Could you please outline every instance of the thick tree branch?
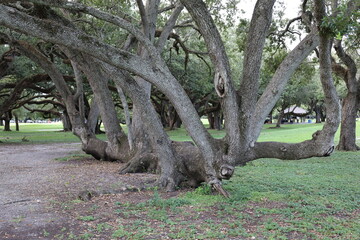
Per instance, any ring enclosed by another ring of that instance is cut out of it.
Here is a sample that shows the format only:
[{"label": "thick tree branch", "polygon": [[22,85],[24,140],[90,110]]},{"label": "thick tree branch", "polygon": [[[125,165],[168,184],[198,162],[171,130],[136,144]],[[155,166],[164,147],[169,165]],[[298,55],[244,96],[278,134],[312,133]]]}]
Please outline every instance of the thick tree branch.
[{"label": "thick tree branch", "polygon": [[306,36],[304,40],[299,43],[286,57],[279,66],[276,71],[274,75],[256,104],[255,110],[253,113],[252,120],[251,120],[254,124],[251,134],[253,139],[257,139],[260,134],[261,127],[266,117],[271,110],[273,108],[280,97],[288,81],[297,68],[310,53],[317,47],[319,43],[319,39],[317,35],[317,31],[315,29],[314,32]]},{"label": "thick tree branch", "polygon": [[258,0],[254,9],[253,16],[250,23],[249,32],[247,36],[246,47],[244,56],[243,73],[239,92],[241,99],[241,106],[243,127],[243,131],[250,130],[251,123],[252,125],[251,117],[253,113],[253,107],[256,103],[259,85],[259,79],[263,48],[268,31],[272,18],[272,10],[275,0]]},{"label": "thick tree branch", "polygon": [[223,98],[227,135],[230,147],[229,148],[228,156],[226,157],[229,164],[233,163],[235,156],[239,156],[238,145],[240,141],[239,136],[239,113],[237,109],[239,109],[237,97],[231,77],[229,61],[220,35],[203,1],[201,0],[181,0],[181,1],[187,9],[198,26],[204,39],[212,61],[215,67],[215,71],[216,73],[214,79],[215,88],[219,96]]},{"label": "thick tree branch", "polygon": [[172,14],[166,23],[159,37],[157,44],[156,43],[158,51],[161,52],[164,47],[167,40],[171,32],[172,31],[179,16],[184,7],[181,3],[177,3],[176,7]]},{"label": "thick tree branch", "polygon": [[[326,122],[322,130],[314,133],[312,139],[300,143],[294,144],[271,142],[260,142],[254,144],[252,160],[261,157],[273,157],[281,159],[298,159],[307,158],[313,156],[329,156],[334,149],[334,136],[338,128],[340,121],[340,110],[339,101],[331,74],[331,39],[329,33],[319,30],[319,48],[320,70],[320,78],[325,96],[325,103],[327,110],[327,117]],[[315,13],[318,29],[321,25],[321,22],[325,15],[325,4],[324,0],[315,1]]]}]

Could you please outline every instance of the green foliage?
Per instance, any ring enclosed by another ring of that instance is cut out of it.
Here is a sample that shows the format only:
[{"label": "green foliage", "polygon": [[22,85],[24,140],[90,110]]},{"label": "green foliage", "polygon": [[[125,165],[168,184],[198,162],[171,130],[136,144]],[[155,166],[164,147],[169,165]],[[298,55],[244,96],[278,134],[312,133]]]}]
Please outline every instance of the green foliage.
[{"label": "green foliage", "polygon": [[85,221],[94,221],[95,219],[95,217],[93,216],[82,216],[77,218],[80,220]]},{"label": "green foliage", "polygon": [[245,51],[246,41],[247,38],[246,37],[249,30],[250,21],[249,23],[249,21],[245,19],[241,19],[236,29],[236,32],[237,38],[236,42],[238,46],[238,50],[241,52],[243,52]]},{"label": "green foliage", "polygon": [[207,184],[202,184],[202,185],[194,190],[194,194],[203,195],[210,195],[212,193],[211,186],[210,186]]},{"label": "green foliage", "polygon": [[341,40],[345,36],[351,37],[356,35],[359,36],[360,30],[359,28],[360,12],[355,10],[356,11],[349,12],[348,6],[345,2],[336,9],[336,14],[331,15],[324,18],[321,24],[322,29],[324,32],[332,34],[336,39]]}]

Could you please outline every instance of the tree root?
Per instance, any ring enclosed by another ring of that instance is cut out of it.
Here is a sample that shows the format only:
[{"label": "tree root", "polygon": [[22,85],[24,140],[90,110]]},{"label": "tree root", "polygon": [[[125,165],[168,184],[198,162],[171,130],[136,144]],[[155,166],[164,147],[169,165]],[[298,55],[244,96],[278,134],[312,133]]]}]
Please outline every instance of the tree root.
[{"label": "tree root", "polygon": [[230,194],[226,191],[225,191],[221,185],[222,184],[217,183],[215,184],[213,184],[212,187],[218,192],[226,198],[230,198]]},{"label": "tree root", "polygon": [[213,181],[212,179],[209,183],[212,187],[215,190],[226,198],[230,198],[230,194],[226,191],[224,190],[220,181],[221,180],[215,179]]}]

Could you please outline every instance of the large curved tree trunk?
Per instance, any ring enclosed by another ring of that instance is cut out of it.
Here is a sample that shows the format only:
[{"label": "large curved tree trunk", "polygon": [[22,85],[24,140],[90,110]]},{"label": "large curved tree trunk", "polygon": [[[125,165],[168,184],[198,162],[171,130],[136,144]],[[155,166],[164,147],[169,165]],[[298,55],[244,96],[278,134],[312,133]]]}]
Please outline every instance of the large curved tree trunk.
[{"label": "large curved tree trunk", "polygon": [[65,110],[61,116],[61,118],[63,126],[63,131],[67,132],[72,131],[72,127],[71,122],[66,110]]},{"label": "large curved tree trunk", "polygon": [[357,100],[357,94],[355,93],[348,93],[346,97],[343,100],[341,120],[341,125],[339,143],[336,148],[337,150],[344,151],[355,151],[359,150],[359,148],[356,144],[356,118],[358,109]]},{"label": "large curved tree trunk", "polygon": [[356,151],[360,149],[356,144],[356,118],[359,105],[360,85],[360,81],[356,81],[357,67],[355,61],[347,54],[345,52],[341,44],[343,43],[339,40],[337,40],[334,47],[338,56],[342,61],[346,67],[334,62],[332,68],[334,72],[344,80],[347,88],[348,92],[346,96],[343,100],[342,108],[341,123],[340,137],[338,147],[337,145],[337,150],[346,151]]}]

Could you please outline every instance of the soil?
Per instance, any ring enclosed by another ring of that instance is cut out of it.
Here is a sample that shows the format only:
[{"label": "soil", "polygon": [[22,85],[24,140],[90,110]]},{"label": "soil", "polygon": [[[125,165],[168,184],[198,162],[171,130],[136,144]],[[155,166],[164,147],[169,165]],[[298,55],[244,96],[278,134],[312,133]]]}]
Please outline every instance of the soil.
[{"label": "soil", "polygon": [[[129,194],[131,192],[154,186],[156,179],[156,175],[148,174],[132,174],[120,175],[117,171],[121,168],[121,163],[97,161],[91,157],[77,156],[82,153],[80,144],[72,143],[68,144],[46,144],[38,145],[0,144],[0,239],[26,240],[37,239],[54,239],[54,236],[60,236],[63,231],[70,231],[75,234],[81,231],[78,221],[73,220],[76,211],[82,212],[81,204],[77,204],[75,210],[69,212],[66,205],[69,205],[81,196],[85,200],[94,197],[108,201],[110,195],[116,193],[118,199],[125,198],[129,201],[145,200],[151,197],[146,191]],[[74,156],[69,158],[66,156]]]}]

